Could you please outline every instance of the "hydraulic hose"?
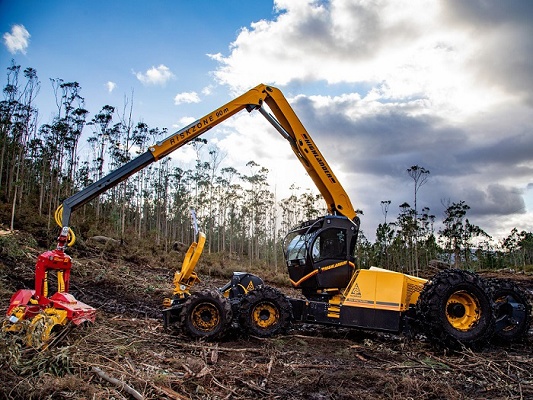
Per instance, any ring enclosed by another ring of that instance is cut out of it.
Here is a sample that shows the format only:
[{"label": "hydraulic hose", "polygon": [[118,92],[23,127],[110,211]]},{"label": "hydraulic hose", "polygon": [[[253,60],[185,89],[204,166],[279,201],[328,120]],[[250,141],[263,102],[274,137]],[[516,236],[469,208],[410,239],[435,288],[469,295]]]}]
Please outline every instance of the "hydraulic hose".
[{"label": "hydraulic hose", "polygon": [[[61,205],[56,209],[54,217],[56,222],[58,226],[62,228],[62,221],[63,205]],[[76,240],[76,237],[73,230],[69,227],[68,230],[68,235],[67,246],[69,247],[73,246]]]}]

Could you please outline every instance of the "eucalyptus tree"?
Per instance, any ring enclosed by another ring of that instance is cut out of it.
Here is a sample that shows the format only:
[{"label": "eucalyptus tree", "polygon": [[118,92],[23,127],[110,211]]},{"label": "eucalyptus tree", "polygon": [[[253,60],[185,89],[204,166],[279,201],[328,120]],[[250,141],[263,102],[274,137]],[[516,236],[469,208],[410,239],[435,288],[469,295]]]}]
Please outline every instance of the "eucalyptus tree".
[{"label": "eucalyptus tree", "polygon": [[154,179],[152,184],[154,189],[155,197],[154,211],[155,225],[155,231],[156,243],[160,244],[163,238],[166,246],[168,245],[168,218],[169,192],[170,158],[165,158],[159,162],[155,169]]},{"label": "eucalyptus tree", "polygon": [[217,227],[217,252],[223,252],[226,250],[228,243],[231,250],[232,233],[233,235],[234,228],[229,217],[231,210],[234,212],[235,203],[238,201],[237,188],[234,184],[234,182],[238,176],[237,170],[233,167],[223,167],[220,171],[215,180],[216,188],[215,192],[217,207],[218,208],[216,225]]},{"label": "eucalyptus tree", "polygon": [[377,247],[378,257],[378,263],[385,266],[385,268],[389,268],[389,264],[388,249],[390,243],[394,236],[394,230],[391,225],[392,224],[387,224],[387,217],[391,201],[392,200],[385,200],[380,202],[381,206],[382,212],[384,216],[384,223],[378,225],[376,232],[376,239],[375,246]]},{"label": "eucalyptus tree", "polygon": [[209,157],[208,166],[209,166],[207,188],[208,192],[207,217],[205,221],[208,236],[210,239],[208,242],[208,251],[210,254],[213,250],[215,224],[217,219],[215,209],[220,204],[217,204],[215,196],[215,184],[219,168],[225,156],[216,146],[212,145],[208,150]]},{"label": "eucalyptus tree", "polygon": [[289,197],[279,200],[279,206],[281,209],[282,216],[281,221],[281,228],[284,232],[288,232],[292,228],[296,226],[297,224],[303,220],[302,211],[302,205],[299,197],[297,192],[300,188],[295,185],[296,184],[291,184],[290,189],[291,193]]},{"label": "eucalyptus tree", "polygon": [[326,206],[325,202],[320,194],[314,192],[308,187],[300,196],[302,205],[304,212],[303,218],[307,221],[308,220],[314,219],[326,213]]},{"label": "eucalyptus tree", "polygon": [[39,185],[32,181],[33,173],[28,174],[29,180],[26,180],[26,168],[30,167],[27,161],[28,145],[35,137],[38,111],[33,105],[40,88],[40,84],[35,68],[26,68],[23,72],[25,80],[24,85],[19,82],[20,67],[12,61],[7,73],[7,83],[4,89],[4,100],[0,102],[0,141],[1,145],[0,156],[0,196],[4,196],[7,201],[12,201],[11,218],[11,229],[13,229],[17,205],[21,205],[26,186],[26,192]]},{"label": "eucalyptus tree", "polygon": [[112,135],[112,130],[117,128],[112,128],[113,115],[115,111],[115,107],[106,104],[91,120],[88,125],[92,127],[93,131],[91,136],[89,136],[88,141],[93,150],[94,160],[93,170],[95,175],[94,179],[98,180],[102,178],[104,173],[104,169],[106,149]]},{"label": "eucalyptus tree", "polygon": [[244,199],[244,187],[239,183],[229,184],[229,188],[226,194],[228,199],[227,222],[230,230],[226,229],[229,238],[228,249],[230,253],[239,251],[239,243],[241,254],[244,254],[244,246],[246,235],[246,228],[249,224],[247,217],[247,210]]},{"label": "eucalyptus tree", "polygon": [[85,99],[80,95],[81,91],[81,87],[78,82],[64,82],[61,78],[50,79],[53,89],[55,97],[57,109],[57,113],[54,117],[51,126],[52,136],[56,140],[55,147],[60,158],[58,161],[58,170],[64,172],[64,196],[70,196],[74,189],[74,173],[77,168],[77,149],[80,137],[86,123],[86,119],[88,112],[84,107]]},{"label": "eucalyptus tree", "polygon": [[527,265],[533,265],[533,233],[522,230],[519,235],[520,238],[519,243],[520,249],[522,253],[523,261],[523,268]]},{"label": "eucalyptus tree", "polygon": [[517,228],[513,228],[508,236],[503,239],[501,244],[503,249],[506,250],[507,258],[509,266],[525,268],[526,265],[533,265],[533,233],[524,231],[519,232]]},{"label": "eucalyptus tree", "polygon": [[20,107],[20,89],[18,80],[20,71],[20,65],[16,65],[12,59],[10,67],[7,68],[7,82],[3,89],[4,98],[0,103],[0,141],[1,145],[0,156],[0,194],[6,202],[10,197],[11,180],[8,173],[5,173],[6,170],[10,170],[12,163],[10,158],[11,150],[14,146],[14,135],[13,131],[15,124],[14,115]]},{"label": "eucalyptus tree", "polygon": [[414,210],[409,203],[405,202],[399,206],[401,210],[398,216],[396,223],[397,233],[392,246],[398,269],[403,271],[406,270],[411,274],[416,274],[415,254],[414,250],[416,230],[416,215]]},{"label": "eucalyptus tree", "polygon": [[[3,89],[4,98],[0,103],[0,141],[1,145],[0,156],[0,193],[2,193],[6,201],[12,198],[12,191],[15,185],[15,171],[19,162],[17,158],[27,141],[28,135],[30,131],[28,124],[30,118],[36,115],[36,111],[32,106],[32,101],[38,91],[39,83],[36,76],[35,70],[29,69],[25,70],[25,76],[30,77],[24,88],[19,81],[21,65],[16,65],[12,59],[10,67],[7,68],[7,82]],[[29,104],[26,104],[25,99],[29,99]],[[30,93],[24,93],[28,89]]]},{"label": "eucalyptus tree", "polygon": [[[152,166],[147,167],[149,168],[142,169],[132,177],[134,210],[134,220],[135,230],[139,239],[142,235],[143,231],[143,221],[146,222],[146,218],[143,218],[145,209],[145,201],[147,197],[146,189],[146,185],[149,181],[148,177],[150,176],[152,170]],[[150,128],[145,122],[139,122],[134,125],[132,132],[132,146],[130,151],[135,157],[147,151],[148,147],[161,133],[158,128]]]},{"label": "eucalyptus tree", "polygon": [[[140,122],[134,125],[130,115],[127,117],[123,114],[119,116],[119,122],[115,123],[109,130],[109,134],[107,151],[109,168],[113,170],[118,168],[146,150],[149,141],[154,141],[159,137],[166,134],[166,129],[161,130],[157,128],[148,129],[146,123]],[[128,213],[134,211],[130,205],[134,202],[138,180],[134,178],[123,181],[111,190],[111,204],[114,211],[119,214],[120,218],[119,225],[121,238],[124,238],[126,226],[126,217]],[[165,203],[168,207],[170,203]]]},{"label": "eucalyptus tree", "polygon": [[190,240],[190,210],[192,207],[192,198],[190,190],[188,188],[192,179],[193,172],[190,169],[186,170],[180,167],[172,167],[170,174],[171,198],[172,198],[171,211],[172,225],[175,232],[174,237],[182,242],[186,242]]},{"label": "eucalyptus tree", "polygon": [[429,265],[429,261],[436,258],[439,250],[436,239],[434,229],[435,215],[430,214],[430,210],[428,207],[424,207],[418,219],[418,230],[420,234],[418,244],[421,245],[420,249],[423,254],[419,255],[419,259],[424,259],[426,266]]},{"label": "eucalyptus tree", "polygon": [[502,240],[502,248],[506,251],[508,260],[511,266],[516,267],[522,263],[520,251],[520,244],[519,246],[520,239],[518,230],[516,227],[512,229],[510,234]]},{"label": "eucalyptus tree", "polygon": [[[118,163],[117,167],[131,160],[133,147],[138,145],[135,140],[136,138],[135,125],[133,119],[133,91],[132,89],[131,100],[125,95],[122,111],[117,110],[120,128],[117,143],[113,148],[112,157]],[[128,212],[128,207],[131,203],[135,193],[135,181],[128,179],[118,184],[118,193],[120,193],[120,200],[118,205],[120,208],[120,232],[121,238],[125,238],[126,220],[126,216]],[[129,206],[129,212],[134,211]]]},{"label": "eucalyptus tree", "polygon": [[[18,115],[21,132],[18,141],[18,153],[16,157],[15,187],[15,191],[19,193],[19,202],[22,200],[23,188],[26,178],[25,170],[26,164],[26,156],[28,152],[28,143],[34,138],[37,131],[37,123],[38,111],[34,106],[34,101],[40,90],[40,82],[38,79],[36,70],[32,68],[27,68],[22,72],[26,80],[23,88],[21,94],[20,110]],[[13,197],[14,208],[17,198],[16,193]]]},{"label": "eucalyptus tree", "polygon": [[394,223],[380,223],[376,230],[376,240],[374,244],[375,263],[380,266],[390,269],[391,268],[390,255],[389,253],[390,249],[390,244],[393,242],[395,233]]},{"label": "eucalyptus tree", "polygon": [[413,247],[414,247],[414,256],[415,268],[414,272],[417,276],[419,272],[418,257],[418,217],[417,200],[418,190],[427,182],[430,172],[423,167],[417,166],[419,165],[414,165],[407,169],[408,175],[413,179],[414,183],[414,217],[415,227]]},{"label": "eucalyptus tree", "polygon": [[[87,140],[91,147],[93,152],[93,163],[92,170],[94,175],[93,180],[96,181],[100,179],[104,176],[104,170],[106,149],[112,135],[112,131],[117,129],[116,124],[113,128],[111,124],[113,120],[113,115],[115,111],[115,107],[106,104],[98,113],[94,115],[88,125],[92,127],[92,134]],[[100,216],[100,207],[101,201],[99,197],[95,198],[96,206],[96,224]]]},{"label": "eucalyptus tree", "polygon": [[357,264],[359,268],[363,269],[367,269],[373,266],[373,262],[374,260],[373,255],[372,244],[365,235],[363,230],[360,230],[358,234],[358,238],[356,246],[356,254]]},{"label": "eucalyptus tree", "polygon": [[243,216],[248,217],[250,224],[249,231],[250,235],[249,250],[250,261],[259,258],[259,244],[264,237],[266,228],[267,212],[270,204],[273,200],[273,195],[268,189],[269,184],[267,183],[268,169],[259,165],[254,161],[249,161],[246,165],[250,171],[248,175],[241,175],[241,179],[247,184],[246,192],[246,205],[243,209]]},{"label": "eucalyptus tree", "polygon": [[471,258],[472,240],[475,238],[491,238],[486,232],[478,226],[471,223],[466,217],[467,212],[471,208],[463,201],[451,203],[445,210],[445,217],[443,221],[444,226],[439,232],[444,242],[445,249],[448,253],[449,261],[453,261],[455,267],[459,268],[464,262],[468,268],[471,266]]},{"label": "eucalyptus tree", "polygon": [[424,168],[417,165],[414,165],[407,169],[408,175],[413,179],[414,183],[414,210],[416,214],[417,210],[417,199],[418,191],[427,181],[429,177],[430,171]]},{"label": "eucalyptus tree", "polygon": [[[60,203],[62,199],[71,195],[74,189],[74,177],[77,166],[77,146],[85,124],[88,111],[84,109],[84,98],[80,95],[81,87],[77,82],[65,82],[59,78],[50,80],[56,101],[57,111],[53,116],[51,122],[40,126],[38,130],[38,141],[43,151],[41,159],[41,190],[39,204],[40,213],[44,209],[46,201],[48,208],[48,223],[50,227],[53,207]],[[37,78],[33,72],[32,77]]]}]

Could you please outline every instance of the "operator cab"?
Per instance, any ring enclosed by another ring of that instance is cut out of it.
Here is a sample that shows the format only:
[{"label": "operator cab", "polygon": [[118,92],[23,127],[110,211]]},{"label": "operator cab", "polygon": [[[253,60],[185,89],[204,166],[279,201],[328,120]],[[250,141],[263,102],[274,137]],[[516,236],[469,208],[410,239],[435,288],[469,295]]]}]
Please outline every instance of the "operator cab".
[{"label": "operator cab", "polygon": [[291,282],[294,287],[304,289],[304,292],[309,291],[346,288],[355,270],[355,258],[354,254],[359,226],[344,216],[337,216],[329,215],[315,220],[307,221],[289,232],[284,239],[284,253]]}]

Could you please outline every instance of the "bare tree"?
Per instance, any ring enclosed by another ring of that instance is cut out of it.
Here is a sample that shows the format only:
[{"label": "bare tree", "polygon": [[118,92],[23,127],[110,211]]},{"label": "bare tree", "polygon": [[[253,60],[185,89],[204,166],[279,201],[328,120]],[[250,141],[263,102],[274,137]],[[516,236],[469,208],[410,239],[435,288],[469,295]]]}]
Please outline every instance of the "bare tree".
[{"label": "bare tree", "polygon": [[378,227],[378,231],[376,237],[381,237],[383,242],[384,248],[385,263],[385,267],[388,268],[388,252],[389,238],[392,234],[391,230],[387,223],[387,216],[390,204],[391,204],[391,200],[387,200],[385,201],[381,201],[381,206],[384,217],[384,223],[382,227]]},{"label": "bare tree", "polygon": [[415,165],[407,169],[408,175],[413,179],[414,183],[414,211],[415,233],[414,240],[415,262],[415,273],[418,277],[419,270],[418,255],[418,225],[417,198],[418,190],[427,182],[428,178],[430,172],[423,167],[417,166],[419,165]]}]

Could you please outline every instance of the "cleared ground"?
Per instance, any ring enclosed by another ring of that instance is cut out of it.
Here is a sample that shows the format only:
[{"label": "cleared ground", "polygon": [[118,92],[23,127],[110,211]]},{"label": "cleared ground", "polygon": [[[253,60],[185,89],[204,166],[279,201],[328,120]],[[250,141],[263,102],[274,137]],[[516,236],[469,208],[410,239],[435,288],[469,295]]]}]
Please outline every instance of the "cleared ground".
[{"label": "cleared ground", "polygon": [[[267,339],[244,337],[236,330],[224,341],[213,343],[192,341],[178,333],[164,332],[159,315],[162,299],[170,293],[173,271],[152,265],[142,260],[102,251],[76,253],[70,291],[79,300],[98,308],[97,321],[92,327],[73,329],[47,349],[39,351],[16,346],[11,337],[2,336],[0,351],[3,366],[0,372],[0,398],[13,399],[129,399],[134,398],[157,399],[410,399],[533,399],[533,340],[531,331],[525,342],[503,347],[491,345],[481,352],[462,351],[451,353],[434,350],[423,338],[410,339],[400,336],[298,324],[285,335]],[[11,294],[18,288],[33,286],[33,267],[38,251],[26,246],[16,260],[6,256],[0,260],[2,274],[0,308],[4,314]],[[496,276],[514,280],[529,293],[533,294],[533,275],[502,272]],[[197,288],[221,286],[225,281],[202,275],[202,282]],[[288,294],[290,289],[279,287]]]}]

